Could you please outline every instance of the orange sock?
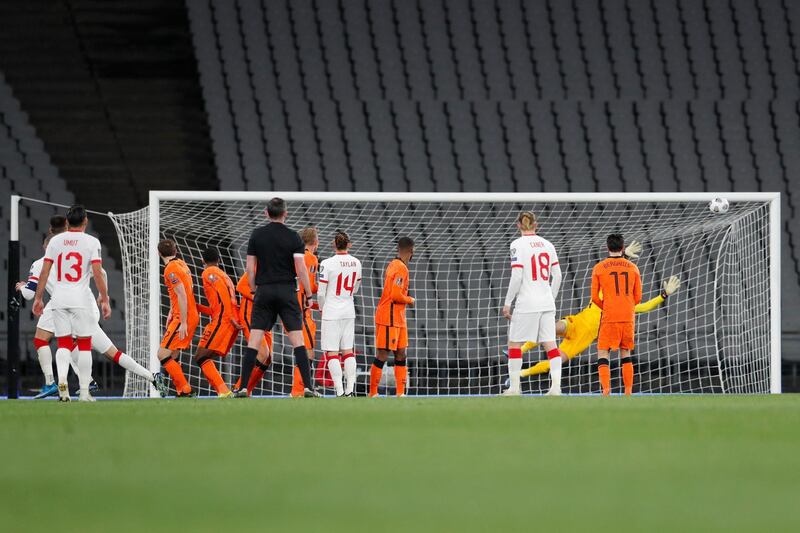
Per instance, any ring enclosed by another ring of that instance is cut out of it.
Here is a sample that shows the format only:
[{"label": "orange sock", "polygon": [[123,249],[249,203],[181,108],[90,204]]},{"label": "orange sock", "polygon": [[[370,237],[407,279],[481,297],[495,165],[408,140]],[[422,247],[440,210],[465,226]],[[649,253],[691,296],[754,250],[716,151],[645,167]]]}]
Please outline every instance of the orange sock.
[{"label": "orange sock", "polygon": [[625,392],[625,395],[631,395],[633,386],[634,378],[634,374],[633,363],[630,357],[626,357],[622,359],[622,375]]},{"label": "orange sock", "polygon": [[219,373],[213,360],[207,358],[201,365],[201,369],[206,378],[218,394],[223,394],[229,392],[229,390],[223,379]]},{"label": "orange sock", "polygon": [[248,382],[248,395],[251,395],[257,385],[259,384],[263,377],[267,368],[266,366],[262,366],[261,364],[257,362],[255,367],[254,367]]},{"label": "orange sock", "polygon": [[187,394],[191,393],[191,389],[179,363],[171,358],[161,363],[162,365],[170,376],[178,394]]},{"label": "orange sock", "polygon": [[294,397],[303,396],[304,388],[304,384],[298,367],[294,365],[293,374],[293,380],[292,385],[291,396]]},{"label": "orange sock", "polygon": [[602,390],[603,396],[608,396],[610,393],[610,370],[608,360],[600,360],[598,363],[598,373]]},{"label": "orange sock", "polygon": [[396,395],[401,396],[405,394],[405,388],[407,380],[407,366],[404,364],[398,366],[396,362],[394,369],[395,369],[396,389]]},{"label": "orange sock", "polygon": [[373,397],[378,395],[378,387],[381,379],[382,373],[382,369],[385,363],[380,361],[376,359],[373,363],[370,370],[370,383],[369,396]]}]

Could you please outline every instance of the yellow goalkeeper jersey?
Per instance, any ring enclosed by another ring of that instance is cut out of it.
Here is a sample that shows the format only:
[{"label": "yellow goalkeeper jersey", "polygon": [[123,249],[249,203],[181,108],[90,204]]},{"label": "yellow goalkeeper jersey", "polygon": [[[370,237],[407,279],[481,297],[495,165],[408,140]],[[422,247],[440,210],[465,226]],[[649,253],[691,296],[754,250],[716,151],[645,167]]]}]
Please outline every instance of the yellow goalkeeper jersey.
[{"label": "yellow goalkeeper jersey", "polygon": [[[565,335],[559,347],[570,359],[575,357],[589,348],[596,339],[598,334],[602,310],[590,302],[589,305],[576,314],[567,316],[562,319],[565,323],[566,327]],[[653,311],[663,304],[665,300],[664,296],[659,295],[635,306],[635,313],[640,314]]]}]

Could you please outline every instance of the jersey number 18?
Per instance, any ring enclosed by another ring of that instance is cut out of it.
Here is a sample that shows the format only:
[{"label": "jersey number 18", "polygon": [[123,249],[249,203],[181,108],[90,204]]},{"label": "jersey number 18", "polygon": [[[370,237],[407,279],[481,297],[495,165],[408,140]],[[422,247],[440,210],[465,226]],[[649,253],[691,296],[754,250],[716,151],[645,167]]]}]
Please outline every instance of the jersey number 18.
[{"label": "jersey number 18", "polygon": [[548,282],[550,274],[550,258],[548,253],[538,254],[538,256],[535,254],[531,256],[531,263],[532,277],[533,281],[537,281],[540,279]]}]

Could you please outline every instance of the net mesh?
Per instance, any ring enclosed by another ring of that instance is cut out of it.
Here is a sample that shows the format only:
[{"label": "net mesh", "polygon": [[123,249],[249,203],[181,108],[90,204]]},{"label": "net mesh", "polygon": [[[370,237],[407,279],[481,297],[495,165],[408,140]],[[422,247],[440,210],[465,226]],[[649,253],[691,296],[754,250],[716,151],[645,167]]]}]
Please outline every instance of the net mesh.
[{"label": "net mesh", "polygon": [[[316,226],[320,235],[319,259],[331,256],[334,231],[347,230],[354,242],[352,253],[363,262],[363,286],[356,298],[356,351],[359,370],[358,392],[365,390],[369,365],[375,352],[373,314],[381,293],[384,268],[395,255],[397,238],[405,234],[416,240],[415,255],[410,265],[410,294],[416,298],[416,307],[409,310],[409,393],[423,395],[498,394],[507,376],[506,363],[507,322],[500,314],[510,275],[508,248],[517,235],[514,221],[520,210],[534,210],[539,220],[539,233],[555,244],[565,277],[557,301],[558,316],[574,315],[589,304],[591,267],[605,256],[605,237],[616,231],[645,245],[637,262],[642,275],[644,301],[659,295],[662,282],[672,275],[680,276],[682,287],[659,308],[636,317],[635,391],[646,393],[769,393],[769,205],[765,202],[733,202],[727,214],[712,214],[704,202],[668,203],[562,203],[340,202],[320,201],[290,202],[289,227]],[[200,251],[209,245],[219,248],[223,267],[235,283],[244,271],[247,241],[253,228],[264,223],[263,201],[160,201],[160,236],[173,238],[195,277],[195,298],[203,304]],[[128,350],[138,362],[149,365],[148,312],[148,208],[132,213],[113,216],[122,244],[126,294]],[[291,349],[278,325],[275,332],[274,361],[255,395],[285,395],[291,387]],[[567,394],[599,392],[594,365],[597,349],[593,346],[564,366],[562,388]],[[229,355],[218,365],[229,385],[238,378],[244,339],[240,338]],[[193,388],[210,395],[212,391],[187,352],[180,359]],[[542,393],[550,386],[547,373],[522,379],[523,392]],[[129,374],[124,395],[131,397],[148,395],[148,384]],[[546,357],[537,347],[525,354],[525,367]],[[165,291],[162,287],[160,321],[162,328],[169,309]],[[620,376],[616,362],[612,361],[612,387],[620,391]],[[193,339],[195,348],[207,320],[205,316]],[[316,373],[318,385],[326,384],[321,370]],[[392,387],[391,361],[385,386]],[[569,335],[595,332],[572,328]]]}]

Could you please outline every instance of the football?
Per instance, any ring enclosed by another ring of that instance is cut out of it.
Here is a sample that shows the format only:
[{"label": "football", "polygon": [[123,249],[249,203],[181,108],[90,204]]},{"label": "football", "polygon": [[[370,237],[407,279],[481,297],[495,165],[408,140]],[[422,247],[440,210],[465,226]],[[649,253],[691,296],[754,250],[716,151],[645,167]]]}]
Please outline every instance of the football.
[{"label": "football", "polygon": [[728,200],[724,198],[715,198],[709,202],[709,209],[712,213],[719,214],[726,213],[729,209],[730,206]]}]

